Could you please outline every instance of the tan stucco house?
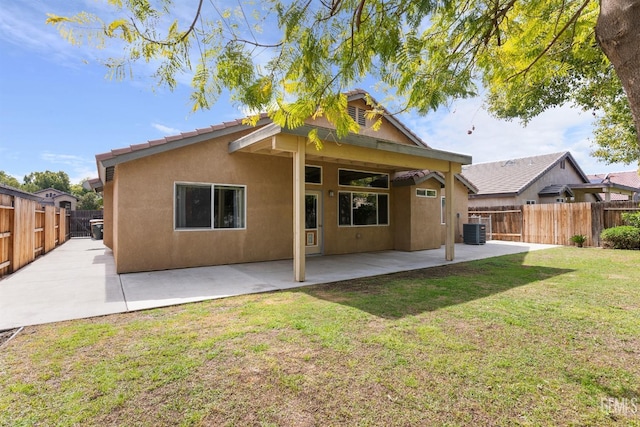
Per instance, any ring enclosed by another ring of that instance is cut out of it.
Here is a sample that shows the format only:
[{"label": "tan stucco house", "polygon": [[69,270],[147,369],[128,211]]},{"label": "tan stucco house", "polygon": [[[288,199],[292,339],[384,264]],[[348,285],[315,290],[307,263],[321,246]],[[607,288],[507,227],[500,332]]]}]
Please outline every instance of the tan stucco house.
[{"label": "tan stucco house", "polygon": [[40,203],[45,204],[52,205],[60,208],[64,208],[68,211],[72,210],[76,210],[76,206],[78,201],[77,197],[71,194],[67,193],[63,191],[52,188],[49,188],[41,190],[32,193],[41,198]]},{"label": "tan stucco house", "polygon": [[[452,260],[460,226],[467,219],[467,194],[475,188],[459,175],[463,164],[471,163],[471,156],[432,149],[393,116],[385,116],[381,129],[374,131],[365,116],[365,91],[355,91],[348,94],[349,112],[361,126],[361,132],[338,139],[335,130],[324,118],[308,119],[304,126],[294,129],[281,128],[264,115],[254,128],[238,120],[96,155],[100,180],[92,180],[92,186],[104,194],[104,243],[113,250],[118,273],[286,259],[293,259],[295,281],[305,281],[305,256],[389,250],[409,251],[445,247],[445,257]],[[319,151],[306,137],[313,128],[324,143]]]},{"label": "tan stucco house", "polygon": [[485,207],[506,206],[547,203],[583,202],[592,202],[601,201],[597,191],[592,187],[588,178],[577,163],[569,151],[469,165],[464,165],[462,175],[477,187],[477,192],[469,195],[469,208]]}]

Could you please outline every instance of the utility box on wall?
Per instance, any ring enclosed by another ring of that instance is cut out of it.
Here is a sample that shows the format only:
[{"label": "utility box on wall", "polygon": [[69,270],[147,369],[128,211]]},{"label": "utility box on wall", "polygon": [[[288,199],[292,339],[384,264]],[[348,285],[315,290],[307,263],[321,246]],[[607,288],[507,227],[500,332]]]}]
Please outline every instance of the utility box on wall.
[{"label": "utility box on wall", "polygon": [[486,243],[486,224],[463,224],[463,240],[465,244],[469,244],[480,245]]}]

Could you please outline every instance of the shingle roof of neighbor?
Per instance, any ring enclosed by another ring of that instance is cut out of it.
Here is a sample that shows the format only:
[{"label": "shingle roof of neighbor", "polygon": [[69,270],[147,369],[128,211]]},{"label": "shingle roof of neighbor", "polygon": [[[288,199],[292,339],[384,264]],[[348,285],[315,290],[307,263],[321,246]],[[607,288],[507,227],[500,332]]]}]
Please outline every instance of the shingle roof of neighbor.
[{"label": "shingle roof of neighbor", "polygon": [[[571,161],[580,174],[584,175],[569,152],[559,152],[548,154],[494,162],[465,165],[462,169],[462,175],[479,189],[477,195],[490,194],[499,194],[520,193],[530,185],[538,178],[553,167],[557,163],[566,158]],[[585,175],[583,180],[588,181]]]}]

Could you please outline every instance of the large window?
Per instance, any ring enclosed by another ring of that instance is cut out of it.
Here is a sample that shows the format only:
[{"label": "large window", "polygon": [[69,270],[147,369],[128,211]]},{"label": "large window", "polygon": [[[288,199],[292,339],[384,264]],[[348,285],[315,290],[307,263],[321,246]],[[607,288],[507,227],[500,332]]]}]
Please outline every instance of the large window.
[{"label": "large window", "polygon": [[389,189],[389,175],[385,173],[343,169],[339,169],[339,185],[343,186],[347,186],[369,188],[376,188]]},{"label": "large window", "polygon": [[372,193],[346,192],[339,192],[339,226],[388,225],[389,221],[388,214],[388,194]]},{"label": "large window", "polygon": [[175,229],[240,229],[245,228],[245,186],[239,186],[201,184],[176,184],[175,199]]}]

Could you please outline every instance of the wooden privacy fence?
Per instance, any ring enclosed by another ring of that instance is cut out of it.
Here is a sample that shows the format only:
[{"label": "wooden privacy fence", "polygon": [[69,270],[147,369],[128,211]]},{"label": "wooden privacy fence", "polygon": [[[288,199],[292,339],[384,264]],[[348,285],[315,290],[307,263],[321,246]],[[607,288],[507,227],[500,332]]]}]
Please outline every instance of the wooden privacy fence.
[{"label": "wooden privacy fence", "polygon": [[0,277],[16,271],[34,260],[39,256],[50,251],[68,239],[67,213],[65,209],[48,206],[43,206],[32,200],[5,194],[0,194]]},{"label": "wooden privacy fence", "polygon": [[473,208],[469,209],[469,222],[481,222],[487,224],[487,238],[497,240],[518,241],[532,243],[567,245],[571,244],[570,238],[575,235],[583,235],[587,237],[586,246],[601,246],[600,235],[604,229],[623,224],[622,213],[639,211],[638,203],[630,201],[616,201],[614,202],[582,203],[563,203]]}]

